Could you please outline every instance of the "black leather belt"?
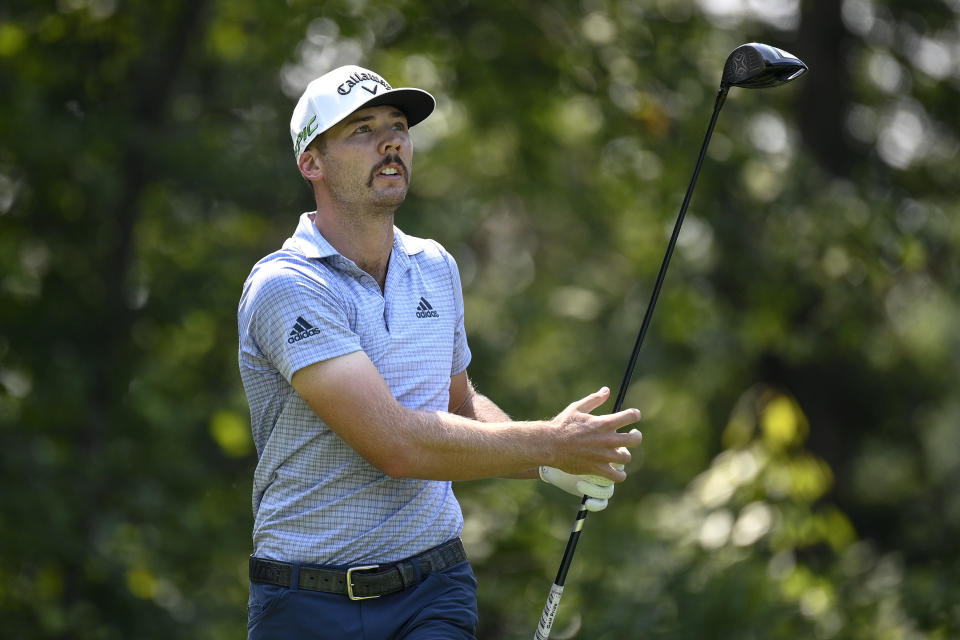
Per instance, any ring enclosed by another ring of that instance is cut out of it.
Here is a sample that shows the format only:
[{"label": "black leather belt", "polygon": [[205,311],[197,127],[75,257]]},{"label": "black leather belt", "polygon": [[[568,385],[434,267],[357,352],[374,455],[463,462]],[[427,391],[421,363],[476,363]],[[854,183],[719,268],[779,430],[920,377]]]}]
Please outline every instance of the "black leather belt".
[{"label": "black leather belt", "polygon": [[[461,540],[456,538],[423,553],[388,565],[375,565],[357,566],[344,569],[327,568],[314,565],[299,565],[297,585],[299,589],[346,595],[352,600],[375,598],[404,590],[416,584],[430,573],[440,571],[467,560]],[[291,587],[295,568],[294,564],[249,556],[249,575],[250,581],[286,587]]]}]

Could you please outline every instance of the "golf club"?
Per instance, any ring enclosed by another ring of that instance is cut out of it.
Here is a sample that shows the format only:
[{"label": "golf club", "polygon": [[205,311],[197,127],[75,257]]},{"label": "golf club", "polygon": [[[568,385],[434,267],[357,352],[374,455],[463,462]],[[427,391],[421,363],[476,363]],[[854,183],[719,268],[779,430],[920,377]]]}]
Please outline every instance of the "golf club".
[{"label": "golf club", "polygon": [[[727,57],[713,111],[690,182],[683,200],[631,355],[618,393],[612,413],[620,412],[639,355],[677,240],[717,119],[730,87],[763,88],[785,84],[803,75],[809,69],[803,62],[791,54],[772,46],[759,43],[748,43],[738,47]],[[583,496],[556,578],[551,588],[533,640],[547,640],[557,613],[567,574],[588,512],[585,507],[587,496]]]}]

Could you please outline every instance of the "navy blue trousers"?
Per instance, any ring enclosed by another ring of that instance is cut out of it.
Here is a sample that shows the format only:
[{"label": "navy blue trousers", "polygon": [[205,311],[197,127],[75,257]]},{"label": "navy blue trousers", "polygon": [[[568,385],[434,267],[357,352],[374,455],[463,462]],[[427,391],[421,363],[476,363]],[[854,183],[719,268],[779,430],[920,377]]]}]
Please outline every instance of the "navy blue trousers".
[{"label": "navy blue trousers", "polygon": [[249,605],[248,640],[450,640],[475,640],[477,621],[477,582],[469,562],[464,562],[440,572],[430,574],[420,583],[404,591],[375,599],[352,601],[345,596],[251,582]]}]

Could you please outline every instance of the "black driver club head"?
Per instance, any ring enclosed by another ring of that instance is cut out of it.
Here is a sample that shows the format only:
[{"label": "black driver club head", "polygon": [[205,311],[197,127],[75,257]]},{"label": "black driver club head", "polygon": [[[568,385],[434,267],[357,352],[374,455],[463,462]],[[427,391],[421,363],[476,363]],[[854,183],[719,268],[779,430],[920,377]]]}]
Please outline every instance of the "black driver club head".
[{"label": "black driver club head", "polygon": [[769,45],[758,43],[748,43],[738,47],[729,55],[724,67],[721,83],[722,87],[734,86],[748,88],[765,88],[787,83],[806,73],[808,69],[804,63],[790,53]]}]

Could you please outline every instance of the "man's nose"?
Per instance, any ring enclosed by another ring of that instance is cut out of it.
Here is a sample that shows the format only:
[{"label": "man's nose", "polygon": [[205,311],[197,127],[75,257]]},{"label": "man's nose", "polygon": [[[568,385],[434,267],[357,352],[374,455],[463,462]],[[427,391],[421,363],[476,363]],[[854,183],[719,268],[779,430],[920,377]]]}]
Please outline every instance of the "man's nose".
[{"label": "man's nose", "polygon": [[399,153],[404,143],[401,133],[391,128],[388,133],[383,136],[380,145],[380,153],[385,155],[391,153]]}]

